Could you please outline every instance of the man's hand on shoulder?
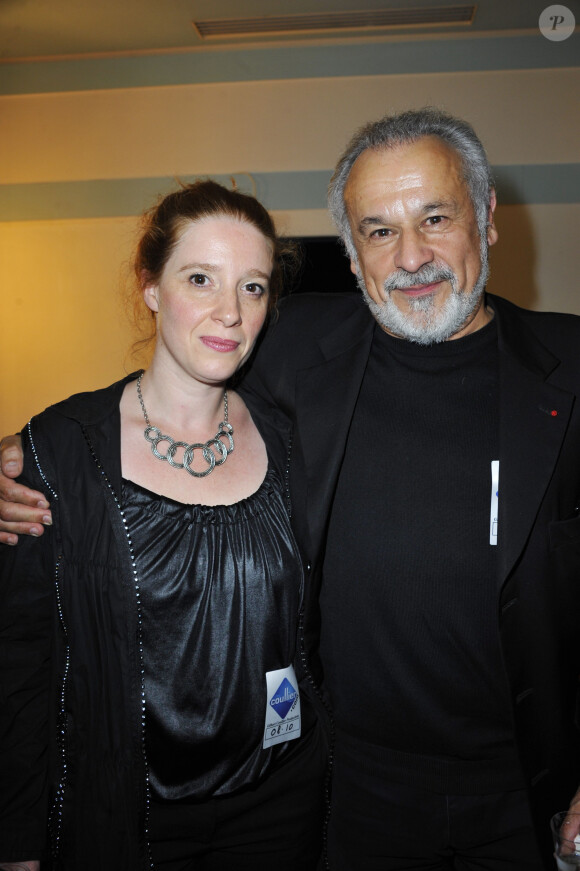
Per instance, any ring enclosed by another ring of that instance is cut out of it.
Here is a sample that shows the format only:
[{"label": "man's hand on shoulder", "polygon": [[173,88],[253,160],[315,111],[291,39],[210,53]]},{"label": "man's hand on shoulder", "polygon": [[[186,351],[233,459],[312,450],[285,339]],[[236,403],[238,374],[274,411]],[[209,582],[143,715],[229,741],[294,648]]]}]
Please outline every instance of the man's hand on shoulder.
[{"label": "man's hand on shoulder", "polygon": [[1,871],[39,871],[40,867],[40,862],[35,860],[30,860],[23,862],[14,862],[0,863],[0,867]]},{"label": "man's hand on shoulder", "polygon": [[571,801],[567,813],[568,815],[563,822],[561,830],[561,836],[572,842],[580,835],[580,788]]},{"label": "man's hand on shoulder", "polygon": [[22,473],[23,457],[21,440],[19,436],[9,436],[0,441],[0,544],[17,545],[19,533],[37,536],[43,535],[44,525],[50,525],[52,521],[48,503],[43,494],[23,486],[13,480]]}]

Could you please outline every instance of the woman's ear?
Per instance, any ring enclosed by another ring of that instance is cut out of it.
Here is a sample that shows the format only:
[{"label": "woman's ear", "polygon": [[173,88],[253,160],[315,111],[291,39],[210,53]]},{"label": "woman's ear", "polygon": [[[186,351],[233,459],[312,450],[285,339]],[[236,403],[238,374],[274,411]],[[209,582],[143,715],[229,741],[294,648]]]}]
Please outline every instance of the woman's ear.
[{"label": "woman's ear", "polygon": [[143,296],[145,303],[152,312],[159,312],[158,285],[150,284],[144,287],[143,292]]}]

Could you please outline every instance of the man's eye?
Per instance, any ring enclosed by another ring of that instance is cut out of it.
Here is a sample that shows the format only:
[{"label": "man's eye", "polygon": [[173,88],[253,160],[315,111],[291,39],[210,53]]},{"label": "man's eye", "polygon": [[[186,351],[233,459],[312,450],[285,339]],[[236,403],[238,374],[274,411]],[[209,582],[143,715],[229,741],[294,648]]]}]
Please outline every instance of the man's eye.
[{"label": "man's eye", "polygon": [[370,236],[373,237],[378,238],[382,238],[386,237],[390,234],[390,230],[386,228],[380,228],[371,232]]},{"label": "man's eye", "polygon": [[445,217],[440,215],[435,215],[437,216],[432,216],[427,219],[426,223],[431,226],[437,225],[445,221]]}]

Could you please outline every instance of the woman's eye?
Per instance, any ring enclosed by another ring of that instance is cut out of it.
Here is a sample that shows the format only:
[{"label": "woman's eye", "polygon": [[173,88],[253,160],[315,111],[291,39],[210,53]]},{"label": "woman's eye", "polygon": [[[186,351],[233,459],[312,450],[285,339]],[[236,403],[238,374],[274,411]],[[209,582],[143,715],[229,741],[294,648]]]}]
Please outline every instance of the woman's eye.
[{"label": "woman's eye", "polygon": [[265,287],[258,283],[250,283],[246,285],[245,284],[245,288],[251,295],[260,296],[265,293]]},{"label": "woman's eye", "polygon": [[196,286],[200,287],[204,287],[209,283],[209,279],[205,274],[197,273],[190,276],[189,281]]}]

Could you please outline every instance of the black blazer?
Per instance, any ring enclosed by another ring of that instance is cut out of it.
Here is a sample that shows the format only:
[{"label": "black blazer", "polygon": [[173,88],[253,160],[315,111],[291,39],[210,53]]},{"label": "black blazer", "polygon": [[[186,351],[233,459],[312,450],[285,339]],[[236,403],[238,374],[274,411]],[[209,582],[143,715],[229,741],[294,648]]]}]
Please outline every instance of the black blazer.
[{"label": "black blazer", "polygon": [[[511,690],[515,734],[538,827],[549,838],[548,822],[550,814],[567,806],[578,785],[580,744],[576,721],[580,647],[580,317],[525,311],[498,297],[487,296],[498,324],[500,396],[500,464],[498,618],[506,674]],[[370,350],[375,322],[359,295],[304,294],[289,298],[264,338],[243,387],[250,400],[280,407],[294,423],[294,447],[289,470],[295,530],[311,578],[306,634],[312,661],[316,661],[320,572],[328,521],[354,410]]]}]

